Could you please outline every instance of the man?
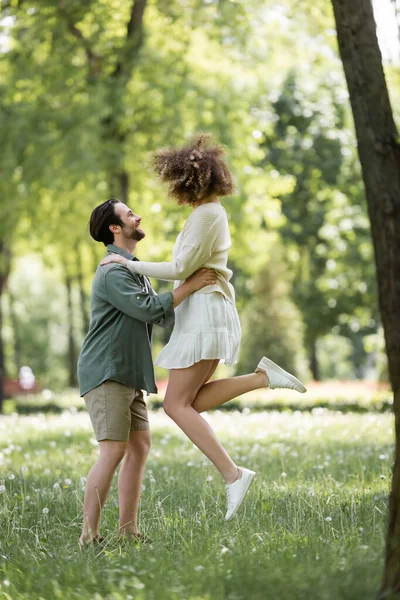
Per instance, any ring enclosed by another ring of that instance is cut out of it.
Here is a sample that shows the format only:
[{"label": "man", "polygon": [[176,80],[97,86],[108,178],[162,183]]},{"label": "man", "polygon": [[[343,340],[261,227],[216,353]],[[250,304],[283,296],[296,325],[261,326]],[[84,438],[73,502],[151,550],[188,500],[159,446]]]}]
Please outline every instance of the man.
[{"label": "man", "polygon": [[[174,308],[195,291],[216,281],[216,273],[202,268],[174,291],[156,295],[146,277],[131,274],[126,267],[116,264],[97,268],[92,287],[90,329],[84,341],[78,363],[78,372],[81,394],[84,398],[100,449],[100,456],[88,475],[85,492],[83,529],[79,542],[81,547],[99,540],[100,515],[108,494],[114,473],[123,459],[118,480],[119,508],[119,535],[143,540],[136,523],[145,463],[151,443],[147,412],[142,390],[152,394],[156,392],[151,351],[152,324],[168,327],[174,322]],[[106,246],[108,253],[116,253],[133,260],[137,243],[145,237],[145,232],[140,228],[141,218],[123,203],[111,198],[96,208],[91,215],[90,232],[92,237]]]}]

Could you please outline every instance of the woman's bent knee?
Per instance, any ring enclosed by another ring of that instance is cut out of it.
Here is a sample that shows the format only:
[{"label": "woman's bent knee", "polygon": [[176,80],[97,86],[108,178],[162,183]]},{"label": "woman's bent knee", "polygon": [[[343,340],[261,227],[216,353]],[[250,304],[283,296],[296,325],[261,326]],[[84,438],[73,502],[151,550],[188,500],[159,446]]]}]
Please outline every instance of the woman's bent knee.
[{"label": "woman's bent knee", "polygon": [[176,402],[172,401],[165,400],[163,408],[165,413],[175,422],[180,420],[180,419],[191,405],[190,403],[182,404],[181,403],[177,404]]}]

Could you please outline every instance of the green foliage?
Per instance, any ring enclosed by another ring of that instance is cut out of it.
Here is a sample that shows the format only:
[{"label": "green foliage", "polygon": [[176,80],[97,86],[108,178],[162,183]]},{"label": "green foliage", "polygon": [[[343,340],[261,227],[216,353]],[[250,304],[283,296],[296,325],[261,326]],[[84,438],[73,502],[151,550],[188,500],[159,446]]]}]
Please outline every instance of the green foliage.
[{"label": "green foliage", "polygon": [[[293,297],[304,319],[306,348],[311,355],[318,339],[340,324],[343,336],[363,327],[369,333],[375,331],[377,318],[374,271],[368,219],[365,210],[361,180],[351,144],[353,139],[352,133],[346,126],[346,111],[342,92],[333,86],[333,74],[328,82],[300,80],[299,74],[289,73],[279,96],[272,103],[274,118],[270,124],[266,124],[261,146],[266,150],[265,165],[276,170],[276,175],[292,176],[294,188],[287,194],[280,195],[284,220],[279,229],[287,252],[286,257],[293,276]],[[319,375],[315,365],[313,374],[316,379]]]},{"label": "green foliage", "polygon": [[[19,1],[3,4],[3,44],[0,58],[0,154],[2,167],[0,217],[0,244],[5,262],[11,249],[14,259],[39,251],[47,268],[53,269],[53,286],[66,305],[65,278],[71,277],[74,297],[74,336],[76,348],[80,343],[92,276],[105,248],[91,240],[86,227],[92,208],[109,196],[127,197],[134,210],[142,216],[147,236],[137,249],[139,259],[166,260],[189,210],[165,199],[165,191],[146,169],[148,153],[159,146],[180,143],[195,131],[208,130],[227,147],[227,158],[236,182],[236,195],[224,200],[229,217],[233,244],[230,254],[239,311],[246,323],[247,307],[254,303],[254,286],[268,259],[272,278],[279,279],[280,271],[265,253],[278,233],[286,251],[283,260],[288,267],[284,295],[291,312],[293,301],[301,313],[292,319],[304,322],[304,340],[308,355],[320,337],[333,333],[348,337],[353,347],[351,366],[356,375],[362,375],[366,356],[362,342],[364,335],[373,335],[378,327],[372,250],[342,68],[337,54],[330,3],[286,0],[280,3],[190,0],[184,1],[148,0],[142,21],[131,27],[131,0],[53,3],[34,0],[27,6]],[[45,325],[47,288],[43,288],[41,308],[35,298],[22,298],[28,315],[41,314],[27,333],[44,328],[35,341],[23,340],[28,362],[40,361],[36,356],[49,330],[61,331],[59,340],[68,339],[68,321],[48,311]],[[389,71],[395,99],[400,88],[395,68]],[[7,367],[10,373],[17,371],[7,342]],[[297,342],[292,353],[301,362],[301,342]],[[5,333],[12,340],[11,327],[6,310]],[[166,341],[160,332],[156,334],[156,344]],[[154,282],[160,291],[167,289],[164,283]],[[66,356],[64,340],[59,344]],[[67,377],[60,372],[57,382]]]},{"label": "green foliage", "polygon": [[260,271],[252,289],[252,299],[247,304],[242,316],[243,331],[244,330],[239,363],[237,369],[237,373],[244,373],[253,372],[262,356],[267,356],[291,372],[295,373],[304,379],[307,373],[303,353],[303,328],[300,314],[290,298],[290,291],[287,272],[280,255],[281,251],[277,241],[273,249],[273,258]]},{"label": "green foliage", "polygon": [[[9,297],[5,296],[3,300],[5,314],[8,318],[4,333],[8,363],[14,370],[9,369],[9,376],[17,379],[20,366],[27,365],[31,367],[41,387],[48,387],[53,390],[63,388],[68,384],[65,362],[67,339],[66,335],[67,331],[65,313],[65,290],[59,284],[60,274],[49,269],[44,269],[39,257],[31,255],[18,262],[9,283],[9,290],[14,296],[14,323],[10,318],[10,308]],[[78,333],[81,328],[78,320],[74,329],[78,340],[82,340],[82,335]],[[15,345],[18,340],[19,356],[15,357]],[[76,305],[78,298],[73,298]]]}]

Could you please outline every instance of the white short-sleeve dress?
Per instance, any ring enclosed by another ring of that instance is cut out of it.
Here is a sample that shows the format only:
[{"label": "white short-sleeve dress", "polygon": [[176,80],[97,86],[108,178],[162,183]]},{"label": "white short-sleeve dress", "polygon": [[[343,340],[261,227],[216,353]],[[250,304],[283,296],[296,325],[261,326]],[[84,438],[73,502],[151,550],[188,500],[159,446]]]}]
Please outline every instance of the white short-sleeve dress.
[{"label": "white short-sleeve dress", "polygon": [[169,369],[186,368],[204,359],[219,359],[227,364],[235,364],[238,358],[241,336],[240,322],[235,304],[235,293],[230,281],[233,272],[227,267],[228,253],[231,243],[226,212],[220,202],[210,202],[199,205],[192,211],[176,241],[171,262],[162,262],[158,263],[137,261],[127,264],[131,271],[146,276],[175,282],[175,289],[185,279],[202,267],[213,269],[218,273],[218,282],[214,285],[207,286],[189,296],[175,310],[175,325],[169,341],[156,360],[156,365]]}]

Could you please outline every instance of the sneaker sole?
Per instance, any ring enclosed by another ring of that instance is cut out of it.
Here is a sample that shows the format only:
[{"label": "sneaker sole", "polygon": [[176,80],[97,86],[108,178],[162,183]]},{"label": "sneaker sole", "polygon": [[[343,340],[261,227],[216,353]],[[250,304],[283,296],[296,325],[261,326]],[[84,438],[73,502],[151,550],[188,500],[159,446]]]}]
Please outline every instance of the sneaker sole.
[{"label": "sneaker sole", "polygon": [[304,394],[307,390],[305,386],[295,377],[276,364],[271,360],[266,357],[263,357],[258,366],[258,368],[264,368],[265,365],[270,368],[276,372],[288,378],[291,382],[295,383],[298,387],[297,391]]},{"label": "sneaker sole", "polygon": [[252,472],[247,475],[248,481],[247,479],[246,485],[243,489],[241,498],[236,507],[236,509],[233,513],[229,518],[225,519],[228,522],[232,520],[233,518],[237,513],[240,508],[249,489],[254,479],[256,474],[255,472]]}]

